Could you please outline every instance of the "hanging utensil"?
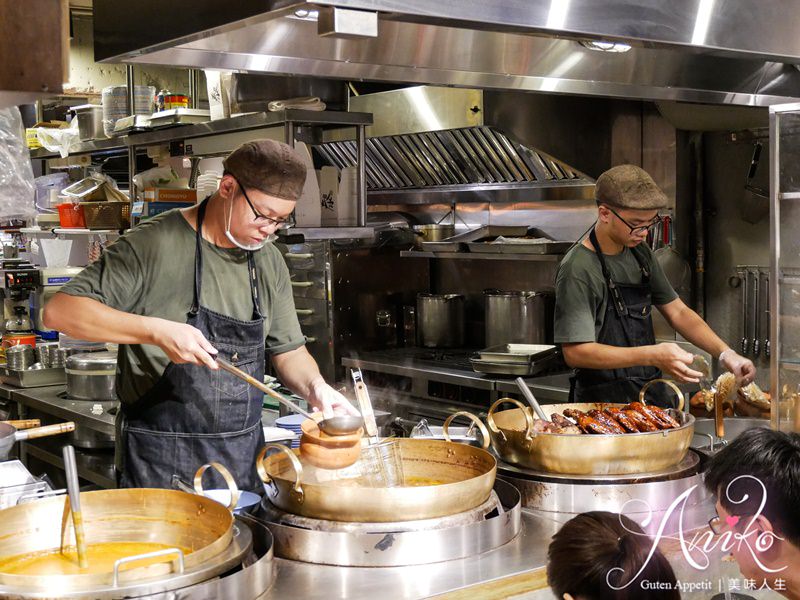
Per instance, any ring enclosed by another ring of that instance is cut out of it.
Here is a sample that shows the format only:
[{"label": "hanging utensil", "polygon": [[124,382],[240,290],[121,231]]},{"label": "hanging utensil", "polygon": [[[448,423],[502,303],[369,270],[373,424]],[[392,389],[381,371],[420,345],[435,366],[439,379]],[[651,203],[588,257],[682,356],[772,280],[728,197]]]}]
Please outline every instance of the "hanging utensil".
[{"label": "hanging utensil", "polygon": [[759,356],[761,348],[760,347],[761,342],[760,339],[760,297],[761,275],[760,269],[756,268],[753,273],[754,282],[753,305],[753,322],[752,355],[756,358]]},{"label": "hanging utensil", "polygon": [[[222,359],[216,358],[218,365],[225,370],[248,383],[292,410],[312,420],[311,414],[301,408],[288,398],[270,388],[260,381]],[[325,433],[332,436],[347,435],[357,432],[363,425],[363,418],[347,415],[339,415],[330,418],[324,419],[318,423],[320,429]]]},{"label": "hanging utensil", "polygon": [[663,245],[654,252],[654,257],[662,269],[668,281],[684,301],[688,301],[691,287],[691,268],[674,247],[674,225],[670,216],[663,216]]},{"label": "hanging utensil", "polygon": [[770,279],[768,271],[764,276],[765,280],[765,304],[766,324],[765,332],[764,351],[765,357],[769,359],[771,354],[770,333],[771,324],[770,322],[771,318],[770,301]]},{"label": "hanging utensil", "polygon": [[21,430],[40,427],[41,423],[40,419],[27,419],[23,420],[14,420],[0,421],[0,423],[10,425],[17,430]]},{"label": "hanging utensil", "polygon": [[750,346],[748,336],[747,310],[748,288],[748,271],[744,270],[740,275],[742,283],[741,288],[742,288],[741,303],[742,327],[741,350],[743,356],[747,356]]},{"label": "hanging utensil", "polygon": [[[80,492],[76,461],[74,449],[71,445],[65,445],[62,450],[68,493],[70,508],[74,531],[78,558],[80,568],[84,569],[88,568],[88,562],[86,544],[80,500]],[[62,554],[64,551],[62,539]]]},{"label": "hanging utensil", "polygon": [[534,411],[538,418],[545,421],[549,421],[549,418],[539,404],[530,390],[522,377],[516,377],[515,382],[525,398]]}]

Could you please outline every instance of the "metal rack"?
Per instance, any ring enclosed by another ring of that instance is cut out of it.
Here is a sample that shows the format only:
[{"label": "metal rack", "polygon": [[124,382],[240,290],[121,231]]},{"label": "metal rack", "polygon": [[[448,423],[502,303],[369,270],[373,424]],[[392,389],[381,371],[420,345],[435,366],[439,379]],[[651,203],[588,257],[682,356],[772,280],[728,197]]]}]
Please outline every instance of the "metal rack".
[{"label": "metal rack", "polygon": [[[237,138],[235,134],[282,127],[282,139],[288,144],[293,145],[298,127],[329,129],[354,127],[356,131],[357,167],[357,179],[358,227],[366,226],[366,184],[365,161],[366,127],[372,124],[372,115],[368,113],[287,109],[282,111],[253,113],[196,124],[178,126],[154,131],[126,135],[111,139],[82,142],[75,151],[70,152],[70,156],[119,152],[127,152],[129,157],[129,178],[132,183],[135,172],[135,156],[137,149],[169,143],[171,155],[197,158],[225,154],[226,150],[207,150],[211,146],[220,144],[202,143],[208,138],[228,139],[234,146],[245,140]],[[58,153],[38,149],[31,151],[31,158],[43,160],[60,157]],[[135,189],[131,190],[131,200],[135,199]]]}]

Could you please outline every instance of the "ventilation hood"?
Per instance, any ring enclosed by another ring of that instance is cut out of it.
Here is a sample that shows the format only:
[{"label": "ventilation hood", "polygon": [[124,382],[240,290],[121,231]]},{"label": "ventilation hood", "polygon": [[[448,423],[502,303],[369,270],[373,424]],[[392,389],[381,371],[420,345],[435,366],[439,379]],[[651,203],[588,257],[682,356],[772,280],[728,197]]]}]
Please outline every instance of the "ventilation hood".
[{"label": "ventilation hood", "polygon": [[[95,0],[95,57],[98,61],[173,65],[342,79],[416,83],[500,90],[518,90],[637,99],[762,106],[800,100],[800,73],[792,63],[800,63],[800,36],[782,4],[728,0],[547,0],[320,0],[312,4],[288,0],[186,1],[138,0],[133,11],[128,4],[114,0]],[[325,36],[341,10],[359,10],[362,17],[332,36]],[[625,42],[631,46],[627,52],[594,51],[579,42],[605,40],[604,49],[626,49],[610,43]],[[327,18],[314,21],[316,12]]]}]

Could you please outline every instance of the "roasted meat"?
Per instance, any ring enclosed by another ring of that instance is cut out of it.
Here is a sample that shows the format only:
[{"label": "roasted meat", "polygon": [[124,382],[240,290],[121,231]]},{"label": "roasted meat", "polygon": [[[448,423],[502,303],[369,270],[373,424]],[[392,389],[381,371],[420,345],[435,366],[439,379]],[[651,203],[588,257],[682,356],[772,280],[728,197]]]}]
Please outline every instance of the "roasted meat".
[{"label": "roasted meat", "polygon": [[620,408],[616,407],[608,407],[603,410],[607,415],[621,425],[626,432],[635,433],[639,431],[635,424],[630,417],[624,414]]},{"label": "roasted meat", "polygon": [[646,432],[657,431],[660,429],[648,419],[643,414],[631,409],[623,408],[622,413],[630,418],[634,423],[639,432]]},{"label": "roasted meat", "polygon": [[659,407],[650,405],[646,407],[648,409],[663,423],[665,424],[666,428],[680,428],[680,423],[669,414],[669,412]]},{"label": "roasted meat", "polygon": [[610,428],[614,433],[621,434],[625,433],[625,429],[616,421],[601,411],[593,408],[586,413],[592,418]]},{"label": "roasted meat", "polygon": [[566,416],[575,420],[579,428],[585,433],[612,434],[616,433],[616,431],[585,413],[575,409],[567,409],[563,411]]},{"label": "roasted meat", "polygon": [[[669,429],[674,427],[670,421],[674,422],[676,426],[680,426],[660,408],[656,412],[656,407],[645,405],[640,402],[632,402],[627,405],[627,407],[643,415],[659,429]],[[662,418],[661,413],[664,413],[669,419]]]}]

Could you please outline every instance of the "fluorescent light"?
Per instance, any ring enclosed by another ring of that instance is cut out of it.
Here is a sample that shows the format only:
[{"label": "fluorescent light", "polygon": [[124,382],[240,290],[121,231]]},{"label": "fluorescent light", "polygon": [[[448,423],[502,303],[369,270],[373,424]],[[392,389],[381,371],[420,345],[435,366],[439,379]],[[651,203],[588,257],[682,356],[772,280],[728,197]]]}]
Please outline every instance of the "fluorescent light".
[{"label": "fluorescent light", "polygon": [[694,45],[703,45],[705,42],[710,22],[710,18],[714,8],[715,0],[700,0],[691,42]]},{"label": "fluorescent light", "polygon": [[631,48],[630,44],[619,42],[600,41],[588,40],[578,42],[583,46],[588,49],[596,51],[615,53],[621,53],[628,52]]},{"label": "fluorescent light", "polygon": [[551,2],[546,24],[547,29],[562,29],[565,23],[571,0],[551,0]]}]

